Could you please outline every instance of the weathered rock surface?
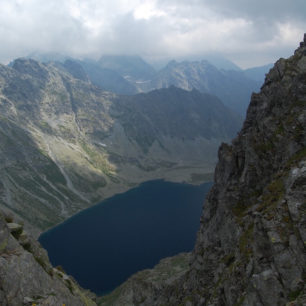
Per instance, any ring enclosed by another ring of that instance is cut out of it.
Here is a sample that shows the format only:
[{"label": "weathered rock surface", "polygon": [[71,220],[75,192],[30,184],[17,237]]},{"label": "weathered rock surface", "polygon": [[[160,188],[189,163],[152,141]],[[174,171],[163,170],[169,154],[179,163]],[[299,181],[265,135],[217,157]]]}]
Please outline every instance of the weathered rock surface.
[{"label": "weathered rock surface", "polygon": [[24,232],[22,224],[11,223],[11,217],[6,216],[0,211],[0,306],[7,306],[34,305],[52,305],[56,306],[61,305],[97,305],[92,298],[94,295],[81,289],[73,279],[60,270],[52,267],[49,261],[46,251],[40,246],[38,242]]},{"label": "weathered rock surface", "polygon": [[[259,94],[253,94],[242,130],[230,145],[222,144],[219,150],[219,160],[215,172],[215,183],[205,202],[196,244],[186,273],[169,285],[150,293],[146,288],[152,284],[143,279],[142,284],[131,278],[128,286],[133,289],[118,295],[122,306],[126,297],[127,305],[295,305],[306,305],[306,233],[306,132],[306,34],[304,41],[289,60],[280,59],[269,72]],[[143,290],[149,294],[138,302],[139,293]]]}]

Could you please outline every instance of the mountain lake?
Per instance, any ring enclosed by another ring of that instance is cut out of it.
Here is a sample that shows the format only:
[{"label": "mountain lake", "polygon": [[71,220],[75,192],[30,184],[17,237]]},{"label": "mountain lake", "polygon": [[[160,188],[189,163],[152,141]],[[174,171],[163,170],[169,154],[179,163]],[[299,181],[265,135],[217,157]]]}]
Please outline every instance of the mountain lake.
[{"label": "mountain lake", "polygon": [[205,197],[213,183],[205,183],[197,186],[183,183],[174,183],[161,180],[156,180],[143,183],[135,188],[107,199],[96,205],[79,213],[41,235],[39,241],[48,252],[51,261],[54,266],[62,266],[68,275],[72,275],[79,283],[83,287],[101,295],[109,292],[118,286],[134,273],[144,269],[151,268],[158,263],[160,259],[193,249],[197,232],[199,228],[202,208]]}]

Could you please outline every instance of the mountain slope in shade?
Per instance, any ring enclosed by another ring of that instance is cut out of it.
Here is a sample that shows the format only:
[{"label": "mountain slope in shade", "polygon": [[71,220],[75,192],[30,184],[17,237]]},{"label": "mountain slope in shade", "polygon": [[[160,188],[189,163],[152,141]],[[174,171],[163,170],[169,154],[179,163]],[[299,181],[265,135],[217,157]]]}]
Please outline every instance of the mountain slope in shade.
[{"label": "mountain slope in shade", "polygon": [[195,89],[189,92],[177,87],[171,86],[172,87],[152,91],[146,94],[140,94],[133,96],[119,97],[115,104],[122,112],[120,119],[127,133],[128,137],[139,139],[139,143],[146,142],[149,147],[158,137],[166,136],[176,138],[187,139],[185,140],[201,137],[208,139],[228,138],[237,132],[240,120],[239,116],[232,112],[222,104],[218,98],[210,95],[201,93]]},{"label": "mountain slope in shade", "polygon": [[270,71],[265,80],[260,93],[253,95],[242,130],[230,145],[222,144],[219,150],[219,160],[215,172],[215,182],[205,202],[196,243],[190,259],[184,254],[163,261],[152,270],[145,270],[133,276],[110,295],[101,299],[101,305],[184,305],[306,305],[306,254],[305,250],[306,232],[306,187],[306,37],[305,33],[303,42],[291,58],[279,60]]},{"label": "mountain slope in shade", "polygon": [[34,60],[18,59],[9,67],[0,65],[0,132],[2,136],[0,140],[0,158],[3,162],[0,177],[0,206],[20,216],[38,229],[45,229],[65,219],[78,211],[114,194],[128,189],[146,180],[161,178],[177,181],[202,182],[210,178],[216,161],[216,152],[220,143],[232,137],[239,128],[240,120],[227,109],[217,98],[194,91],[190,92],[175,88],[165,89],[135,96],[120,96],[104,91],[90,83],[87,79],[82,68],[78,63],[72,62],[42,64]]},{"label": "mountain slope in shade", "polygon": [[[95,85],[105,90],[120,94],[135,94],[141,92],[148,92],[155,89],[166,88],[172,85],[187,90],[197,89],[202,92],[218,96],[224,104],[239,114],[244,118],[249,101],[250,94],[259,90],[260,84],[264,81],[264,76],[272,66],[255,67],[244,71],[229,61],[217,56],[209,56],[208,60],[186,60],[181,62],[171,61],[163,68],[159,71],[155,71],[154,68],[138,56],[109,56],[102,56],[99,61],[89,60],[78,60],[66,59],[66,61],[71,63],[73,61],[81,65],[85,71],[89,80]],[[54,58],[58,58],[62,63],[66,62],[64,57],[57,57],[50,55],[50,61]],[[37,57],[47,61],[48,55]]]}]

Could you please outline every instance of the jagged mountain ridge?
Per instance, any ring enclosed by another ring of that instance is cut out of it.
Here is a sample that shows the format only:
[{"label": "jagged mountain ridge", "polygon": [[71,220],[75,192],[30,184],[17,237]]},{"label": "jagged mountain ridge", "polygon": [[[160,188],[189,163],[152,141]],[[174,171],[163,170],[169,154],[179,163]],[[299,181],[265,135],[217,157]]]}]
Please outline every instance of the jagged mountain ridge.
[{"label": "jagged mountain ridge", "polygon": [[[209,61],[205,60],[176,62],[174,59],[159,71],[155,71],[153,67],[147,63],[139,56],[108,56],[102,56],[100,60],[96,61],[92,60],[80,60],[66,59],[68,63],[74,62],[82,66],[87,75],[88,79],[95,85],[105,90],[120,94],[135,94],[141,92],[148,92],[155,89],[166,88],[170,86],[175,86],[189,91],[195,88],[201,92],[216,95],[227,106],[239,114],[244,117],[251,93],[259,90],[260,85],[264,79],[264,75],[268,70],[269,66],[259,67],[243,71],[234,66],[225,65],[226,69],[218,68]],[[215,57],[216,64],[219,61]]]},{"label": "jagged mountain ridge", "polygon": [[[129,57],[110,56],[108,57],[103,57],[95,66],[97,70],[101,67],[110,69],[119,74],[134,88],[134,92],[148,92],[155,89],[166,88],[170,86],[175,86],[189,91],[195,88],[201,92],[216,95],[224,104],[244,117],[249,101],[249,97],[251,93],[258,90],[264,77],[264,72],[268,71],[269,66],[260,67],[245,71],[218,69],[207,60],[197,61],[186,61],[178,62],[174,60],[170,61],[165,67],[156,72],[147,64],[139,58]],[[118,88],[105,80],[96,84],[119,93],[133,93],[132,89]],[[80,62],[85,69],[84,63]]]},{"label": "jagged mountain ridge", "polygon": [[[306,166],[306,34],[304,40],[293,56],[286,60],[281,58],[270,71],[259,93],[253,95],[242,130],[230,145],[222,144],[219,150],[219,160],[215,172],[215,183],[207,198],[204,206],[196,244],[187,266],[188,256],[175,257],[167,259],[167,267],[162,263],[154,269],[141,272],[133,276],[110,295],[101,300],[102,305],[272,305],[306,305],[306,254],[305,250],[306,232],[305,206]],[[180,269],[175,268],[180,261]]]},{"label": "jagged mountain ridge", "polygon": [[[237,70],[230,70],[218,69],[209,62],[205,60],[199,61],[182,61],[184,62],[171,61],[164,68],[159,71],[155,72],[143,64],[134,63],[134,57],[128,61],[129,57],[109,57],[109,63],[106,56],[104,65],[102,61],[95,63],[95,72],[100,70],[100,74],[92,75],[92,70],[89,70],[84,62],[80,61],[80,63],[88,73],[90,79],[98,86],[119,93],[124,93],[129,94],[139,92],[148,92],[156,89],[167,88],[171,86],[175,86],[189,91],[196,89],[204,93],[208,93],[216,96],[227,106],[239,114],[244,117],[251,93],[258,90],[264,75],[262,71],[266,67],[245,72]],[[103,74],[109,74],[111,69],[118,76],[120,75],[124,80],[118,80],[120,84],[130,84],[130,87],[114,84],[112,81],[106,80]],[[261,79],[257,74],[258,69],[262,74]],[[100,75],[100,81],[95,77]],[[255,74],[256,79],[250,77]],[[104,71],[106,67],[109,71]]]},{"label": "jagged mountain ridge", "polygon": [[[3,161],[0,179],[0,200],[2,207],[12,211],[40,229],[45,229],[65,219],[69,216],[117,192],[126,190],[145,180],[161,178],[180,180],[192,181],[193,173],[205,180],[211,172],[215,162],[215,153],[220,142],[231,137],[239,129],[240,120],[225,107],[217,98],[197,92],[186,92],[180,89],[172,88],[132,97],[128,96],[120,96],[104,91],[90,83],[81,67],[73,62],[44,64],[28,59],[18,59],[10,67],[0,66],[0,131],[2,135],[0,157]],[[184,139],[176,132],[177,127],[184,131],[182,124],[193,128],[193,134],[185,132]],[[200,130],[200,125],[204,118],[208,120]]]},{"label": "jagged mountain ridge", "polygon": [[202,92],[209,93],[218,97],[224,104],[244,117],[249,101],[249,97],[251,93],[259,89],[260,83],[254,80],[249,79],[242,71],[226,70],[219,70],[208,62],[209,61],[204,61],[187,62],[189,61],[180,62],[172,61],[164,68],[152,79],[146,82],[137,84],[139,90],[146,91],[158,88],[166,88],[172,85],[187,90],[191,90],[194,88]]}]

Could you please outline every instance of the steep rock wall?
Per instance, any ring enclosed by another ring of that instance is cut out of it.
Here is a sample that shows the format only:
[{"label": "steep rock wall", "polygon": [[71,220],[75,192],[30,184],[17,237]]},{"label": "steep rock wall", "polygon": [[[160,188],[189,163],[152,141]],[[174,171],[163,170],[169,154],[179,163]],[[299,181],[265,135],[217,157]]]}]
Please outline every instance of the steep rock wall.
[{"label": "steep rock wall", "polygon": [[92,306],[97,304],[94,301],[95,296],[91,293],[85,291],[75,282],[73,278],[67,275],[59,268],[53,268],[50,263],[46,252],[39,243],[24,231],[22,225],[14,222],[11,216],[0,211],[0,306],[7,306],[34,305],[80,305]]}]

